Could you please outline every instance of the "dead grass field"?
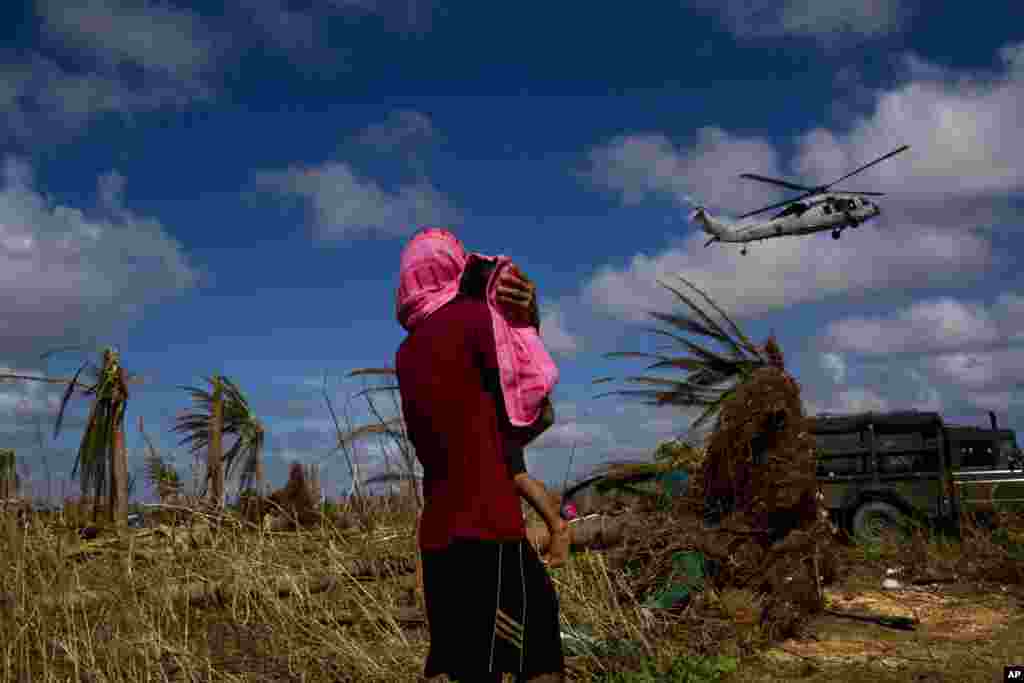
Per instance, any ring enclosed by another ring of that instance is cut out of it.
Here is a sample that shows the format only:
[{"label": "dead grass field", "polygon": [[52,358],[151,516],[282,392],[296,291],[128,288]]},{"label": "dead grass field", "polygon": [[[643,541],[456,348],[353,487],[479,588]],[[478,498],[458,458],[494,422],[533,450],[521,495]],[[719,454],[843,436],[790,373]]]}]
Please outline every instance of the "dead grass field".
[{"label": "dead grass field", "polygon": [[[26,532],[7,516],[0,538],[0,683],[192,681],[419,681],[429,640],[416,588],[413,516],[408,513],[381,514],[372,534],[328,523],[295,532],[267,532],[232,521],[210,524],[197,516],[189,525],[105,533],[92,541],[81,541],[75,529],[38,521]],[[681,610],[646,610],[610,552],[576,552],[566,567],[552,570],[567,630],[586,634],[594,648],[570,655],[570,680],[625,681],[856,681],[998,681],[1004,665],[1024,662],[1024,589],[1019,581],[981,582],[979,573],[994,565],[970,566],[996,550],[979,550],[983,537],[966,535],[962,545],[918,539],[914,544],[844,548],[844,576],[826,590],[830,610],[916,617],[920,622],[913,632],[823,614],[814,617],[796,633],[772,644],[758,626],[754,596],[706,590]],[[680,662],[706,662],[718,657],[736,658],[737,671],[700,672]],[[901,568],[902,589],[881,590],[887,568]]]}]

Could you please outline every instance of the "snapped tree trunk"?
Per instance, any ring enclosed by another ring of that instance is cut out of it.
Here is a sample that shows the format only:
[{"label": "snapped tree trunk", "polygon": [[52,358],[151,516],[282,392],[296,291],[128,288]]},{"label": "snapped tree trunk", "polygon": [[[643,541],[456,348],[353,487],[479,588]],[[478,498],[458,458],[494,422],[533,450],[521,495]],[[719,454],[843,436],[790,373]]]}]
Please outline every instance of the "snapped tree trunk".
[{"label": "snapped tree trunk", "polygon": [[128,475],[127,456],[123,428],[119,425],[114,425],[112,461],[110,471],[110,478],[109,515],[112,523],[123,528],[127,528],[128,512]]},{"label": "snapped tree trunk", "polygon": [[223,390],[220,375],[214,379],[213,405],[211,413],[210,434],[207,467],[210,479],[210,497],[216,508],[224,508],[224,478],[222,440],[223,414]]},{"label": "snapped tree trunk", "polygon": [[256,495],[255,499],[256,511],[256,518],[261,526],[264,518],[263,505],[264,488],[263,473],[262,452],[257,452],[255,456],[256,460],[254,468],[255,472]]},{"label": "snapped tree trunk", "polygon": [[16,495],[15,484],[16,463],[15,450],[0,450],[0,499],[5,499],[12,498]]}]

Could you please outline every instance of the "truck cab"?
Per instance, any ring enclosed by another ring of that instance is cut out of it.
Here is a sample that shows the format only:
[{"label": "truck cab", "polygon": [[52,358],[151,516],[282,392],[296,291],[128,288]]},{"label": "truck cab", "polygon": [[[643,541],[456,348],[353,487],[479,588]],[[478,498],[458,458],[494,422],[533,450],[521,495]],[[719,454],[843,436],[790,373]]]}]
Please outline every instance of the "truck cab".
[{"label": "truck cab", "polygon": [[994,414],[991,429],[946,424],[938,413],[905,411],[846,415],[819,415],[809,419],[809,430],[815,439],[817,454],[817,475],[824,502],[833,518],[863,538],[878,538],[886,529],[906,529],[906,521],[913,518],[955,524],[963,511],[985,514],[1024,505],[1024,473],[1013,431],[996,429]]}]

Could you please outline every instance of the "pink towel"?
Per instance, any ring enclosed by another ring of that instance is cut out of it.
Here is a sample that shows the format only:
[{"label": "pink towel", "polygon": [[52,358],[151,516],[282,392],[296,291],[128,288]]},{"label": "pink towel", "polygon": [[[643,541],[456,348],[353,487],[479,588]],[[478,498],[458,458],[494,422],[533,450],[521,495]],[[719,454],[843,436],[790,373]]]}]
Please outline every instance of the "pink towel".
[{"label": "pink towel", "polygon": [[[560,376],[557,367],[547,352],[536,329],[528,324],[510,324],[497,302],[496,293],[499,273],[512,263],[506,255],[496,257],[474,254],[497,264],[488,281],[487,301],[491,314],[501,382],[507,413],[512,424],[519,427],[531,425],[540,415],[544,398],[549,395]],[[401,254],[399,284],[396,299],[396,314],[401,325],[410,332],[420,323],[458,294],[460,279],[468,261],[468,256],[461,242],[449,231],[432,227],[415,234]]]}]

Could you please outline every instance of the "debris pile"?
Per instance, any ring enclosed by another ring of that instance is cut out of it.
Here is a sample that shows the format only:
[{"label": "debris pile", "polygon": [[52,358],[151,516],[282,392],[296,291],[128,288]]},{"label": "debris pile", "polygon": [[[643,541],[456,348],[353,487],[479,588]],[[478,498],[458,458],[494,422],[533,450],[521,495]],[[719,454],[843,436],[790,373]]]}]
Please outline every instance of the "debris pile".
[{"label": "debris pile", "polygon": [[[683,278],[678,278],[709,305],[706,312],[693,295],[667,285],[696,315],[652,314],[655,318],[688,332],[716,340],[726,351],[712,351],[672,333],[664,333],[683,344],[694,355],[675,359],[663,355],[626,353],[617,355],[648,356],[657,360],[649,369],[671,367],[690,372],[684,380],[643,377],[629,379],[660,389],[612,392],[648,396],[654,404],[704,409],[695,426],[717,416],[713,431],[704,439],[703,461],[698,463],[689,449],[677,449],[680,456],[647,467],[659,470],[684,469],[690,474],[685,493],[669,515],[647,512],[643,531],[627,541],[621,564],[631,567],[633,588],[655,598],[659,606],[707,586],[719,593],[739,591],[756,597],[761,630],[777,638],[793,632],[806,617],[824,608],[823,586],[836,578],[834,543],[838,542],[818,493],[815,447],[803,409],[800,386],[785,368],[783,355],[773,335],[762,346],[754,345],[712,300]],[[611,479],[627,480],[638,472],[636,467],[611,472]],[[712,308],[723,322],[710,315]]]}]

